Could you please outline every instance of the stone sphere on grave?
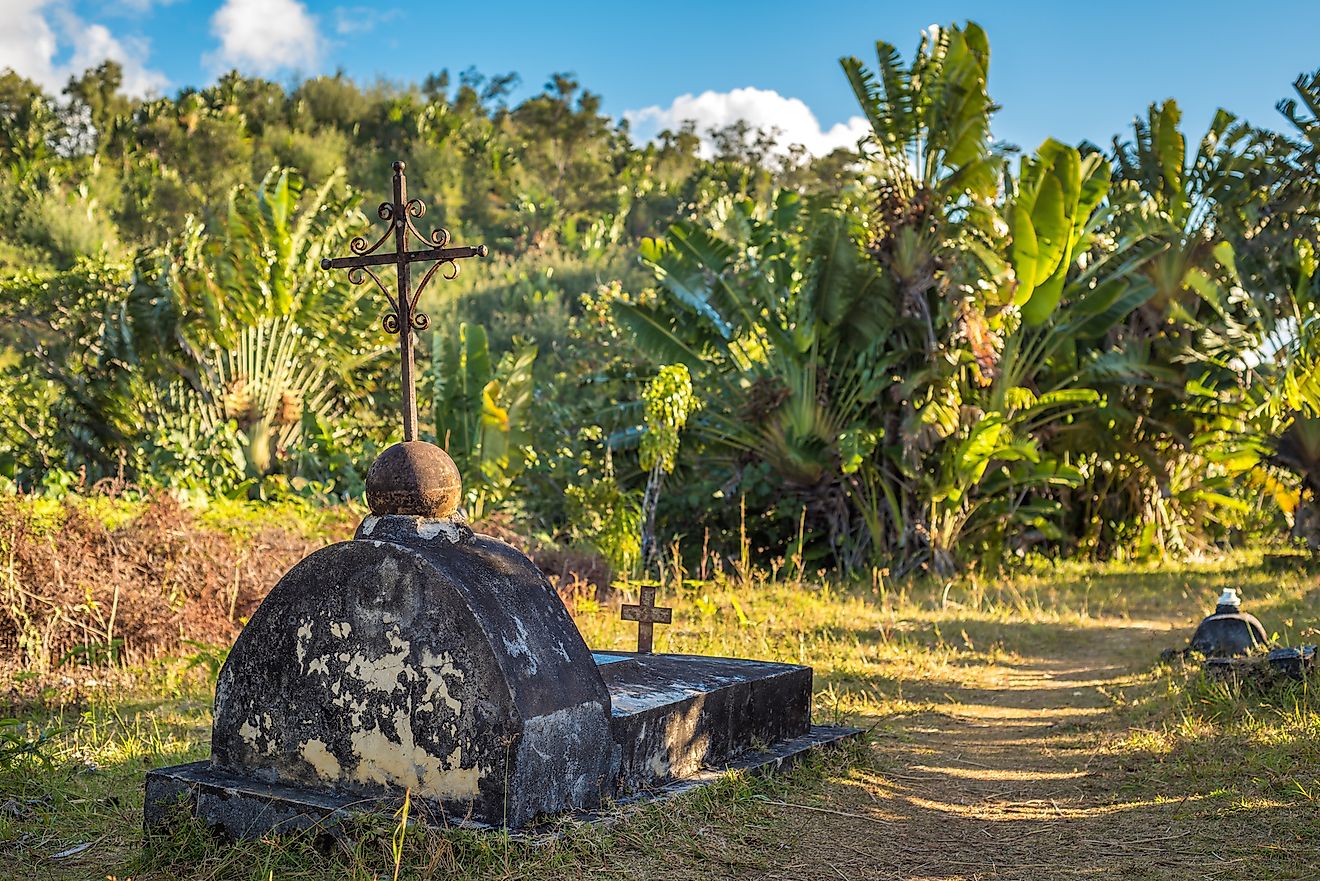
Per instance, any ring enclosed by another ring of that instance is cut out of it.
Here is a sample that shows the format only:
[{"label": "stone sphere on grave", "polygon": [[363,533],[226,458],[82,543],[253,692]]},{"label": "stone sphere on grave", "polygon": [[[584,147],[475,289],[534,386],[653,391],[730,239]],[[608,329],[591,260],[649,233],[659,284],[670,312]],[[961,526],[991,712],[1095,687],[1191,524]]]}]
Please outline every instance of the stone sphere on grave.
[{"label": "stone sphere on grave", "polygon": [[462,495],[461,477],[451,457],[436,445],[422,441],[405,441],[391,446],[381,453],[369,468],[366,480],[366,495],[372,514],[376,516],[400,515],[439,519],[451,517],[457,511]]}]

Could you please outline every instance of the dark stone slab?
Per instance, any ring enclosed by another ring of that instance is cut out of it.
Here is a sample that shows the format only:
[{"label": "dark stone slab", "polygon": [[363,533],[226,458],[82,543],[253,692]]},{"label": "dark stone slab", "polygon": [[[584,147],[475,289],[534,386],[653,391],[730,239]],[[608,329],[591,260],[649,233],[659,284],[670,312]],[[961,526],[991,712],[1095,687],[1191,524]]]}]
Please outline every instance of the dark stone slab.
[{"label": "dark stone slab", "polygon": [[329,831],[358,812],[368,812],[394,806],[375,801],[311,788],[261,782],[249,776],[234,774],[217,769],[207,760],[150,771],[147,776],[144,809],[145,828],[149,831],[167,828],[179,819],[196,816],[218,835],[233,840],[256,838],[268,834],[284,834],[322,827]]},{"label": "dark stone slab", "polygon": [[729,772],[741,772],[759,776],[766,776],[788,770],[811,756],[861,738],[864,733],[862,729],[849,726],[812,726],[804,735],[775,743],[763,749],[749,750],[726,762],[721,767],[705,768],[688,777],[676,779],[618,799],[614,806],[646,804],[685,793],[717,781]]},{"label": "dark stone slab", "polygon": [[725,767],[745,752],[805,735],[809,732],[813,672],[808,667],[759,661],[679,655],[618,653],[596,653],[614,661],[599,667],[611,696],[613,736],[620,755],[615,796],[696,774],[704,767]]},{"label": "dark stone slab", "polygon": [[528,558],[503,542],[475,534],[460,522],[387,515],[365,519],[356,539],[316,551],[291,569],[270,593],[236,641],[218,680],[211,757],[215,770],[266,784],[308,787],[352,798],[396,798],[406,789],[441,812],[517,827],[541,815],[594,806],[606,792],[617,767],[609,718],[610,698],[590,653],[555,591]]},{"label": "dark stone slab", "polygon": [[1290,678],[1297,680],[1301,680],[1314,669],[1316,654],[1316,646],[1312,645],[1274,649],[1266,655],[1266,659],[1273,669]]},{"label": "dark stone slab", "polygon": [[1262,656],[1228,658],[1224,657],[1208,658],[1203,664],[1203,669],[1207,675],[1219,679],[1249,680],[1264,685],[1275,684],[1286,679],[1300,681],[1315,671],[1316,645],[1275,649]]},{"label": "dark stone slab", "polygon": [[[398,809],[399,799],[361,799],[341,794],[333,796],[320,789],[268,783],[221,771],[204,761],[154,770],[147,775],[145,812],[147,831],[167,827],[177,815],[196,816],[217,834],[230,839],[252,838],[271,833],[279,834],[313,830],[332,836],[340,834],[342,823],[360,814],[390,815]],[[631,809],[678,796],[718,781],[728,770],[760,775],[783,771],[811,755],[862,736],[859,728],[817,725],[803,735],[771,745],[767,749],[746,751],[719,769],[705,768],[692,775],[633,793],[612,803],[610,810],[575,811],[556,820],[611,824],[627,817]],[[484,830],[499,828],[496,824],[482,823],[460,815],[440,815],[415,808],[414,816],[433,825]],[[535,828],[517,836],[536,841],[556,837],[557,832],[546,833]]]}]

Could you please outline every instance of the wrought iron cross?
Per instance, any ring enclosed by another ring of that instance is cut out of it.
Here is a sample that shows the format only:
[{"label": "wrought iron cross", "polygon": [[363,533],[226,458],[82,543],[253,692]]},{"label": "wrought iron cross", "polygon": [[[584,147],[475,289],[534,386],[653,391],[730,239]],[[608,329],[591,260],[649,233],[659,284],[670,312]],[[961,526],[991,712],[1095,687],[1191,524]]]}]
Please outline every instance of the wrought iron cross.
[{"label": "wrought iron cross", "polygon": [[655,606],[657,590],[654,586],[640,588],[639,605],[626,604],[621,607],[621,619],[638,622],[638,653],[652,653],[654,627],[655,623],[668,624],[672,623],[672,609]]},{"label": "wrought iron cross", "polygon": [[[438,269],[446,279],[455,279],[459,273],[458,259],[488,256],[486,245],[449,247],[450,233],[444,229],[434,230],[428,238],[418,232],[411,219],[424,216],[426,206],[418,199],[408,199],[403,161],[395,161],[393,165],[393,201],[380,203],[377,214],[389,225],[377,241],[369,246],[365,236],[357,236],[349,244],[354,256],[321,260],[321,269],[349,269],[348,278],[353,285],[362,284],[368,276],[386,297],[392,310],[383,316],[382,323],[386,333],[398,334],[401,358],[404,441],[416,441],[418,429],[416,394],[413,372],[413,345],[412,332],[425,330],[429,325],[429,316],[415,309],[420,295]],[[396,294],[392,296],[372,267],[395,264],[397,276]],[[411,285],[411,263],[435,260],[414,291]],[[375,253],[392,234],[395,246],[393,252]],[[409,234],[423,246],[422,250],[407,250]]]}]

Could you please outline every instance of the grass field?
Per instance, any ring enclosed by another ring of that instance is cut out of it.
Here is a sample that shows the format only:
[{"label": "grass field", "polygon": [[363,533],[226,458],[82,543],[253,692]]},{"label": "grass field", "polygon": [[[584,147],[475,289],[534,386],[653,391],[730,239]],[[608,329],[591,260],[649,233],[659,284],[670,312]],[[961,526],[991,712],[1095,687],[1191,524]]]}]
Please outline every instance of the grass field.
[{"label": "grass field", "polygon": [[[1251,610],[1285,643],[1313,642],[1320,611],[1320,581],[1303,567],[1267,565],[1260,555],[1244,554],[1213,561],[1151,568],[1070,566],[997,579],[832,586],[786,582],[690,582],[662,598],[675,608],[675,625],[659,629],[657,650],[777,659],[815,666],[817,720],[846,720],[872,729],[865,743],[775,780],[729,777],[713,788],[628,815],[609,827],[573,827],[556,843],[533,846],[498,836],[411,828],[402,836],[391,817],[361,824],[351,844],[325,854],[299,838],[219,846],[196,828],[146,848],[140,829],[143,774],[148,768],[206,757],[212,680],[223,655],[214,649],[142,668],[28,683],[0,737],[0,879],[394,879],[465,878],[1255,878],[1312,878],[1320,861],[1320,698],[1302,684],[1267,692],[1206,682],[1195,669],[1161,667],[1158,650],[1181,644],[1224,586],[1238,587]],[[613,608],[582,602],[575,613],[590,646],[627,647],[631,633]]]}]

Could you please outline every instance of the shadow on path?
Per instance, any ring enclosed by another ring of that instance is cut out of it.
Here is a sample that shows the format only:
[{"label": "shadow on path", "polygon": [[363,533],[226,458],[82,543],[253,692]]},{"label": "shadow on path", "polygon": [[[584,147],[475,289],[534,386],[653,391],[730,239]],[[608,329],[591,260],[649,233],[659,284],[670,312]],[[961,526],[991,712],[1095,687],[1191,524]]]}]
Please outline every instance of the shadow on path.
[{"label": "shadow on path", "polygon": [[1255,877],[1252,868],[1275,823],[1262,823],[1263,814],[1287,807],[1243,806],[1229,792],[1191,791],[1162,796],[1141,791],[1123,766],[1140,760],[1106,748],[1118,726],[1108,691],[1130,682],[1153,661],[1168,636],[1165,627],[1134,626],[1079,632],[1054,654],[984,668],[955,687],[927,686],[935,710],[904,718],[874,737],[871,767],[859,767],[792,818],[811,861],[768,873],[770,878],[979,879],[1071,879],[1094,878],[1198,879]]}]

